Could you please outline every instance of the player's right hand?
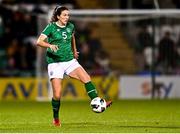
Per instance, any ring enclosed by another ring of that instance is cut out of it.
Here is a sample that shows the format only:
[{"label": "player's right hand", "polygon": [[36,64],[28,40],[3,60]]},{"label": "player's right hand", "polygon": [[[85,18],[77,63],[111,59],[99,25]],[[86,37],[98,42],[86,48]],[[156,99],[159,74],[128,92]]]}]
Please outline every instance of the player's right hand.
[{"label": "player's right hand", "polygon": [[53,52],[57,52],[58,48],[59,49],[57,45],[50,45],[49,47]]}]

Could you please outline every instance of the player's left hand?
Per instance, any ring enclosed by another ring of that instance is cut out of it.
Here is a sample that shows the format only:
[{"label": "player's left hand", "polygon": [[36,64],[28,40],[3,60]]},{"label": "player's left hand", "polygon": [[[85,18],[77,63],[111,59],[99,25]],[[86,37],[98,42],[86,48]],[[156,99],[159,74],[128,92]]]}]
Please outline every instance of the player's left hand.
[{"label": "player's left hand", "polygon": [[75,51],[77,52],[74,52],[74,58],[77,59],[78,59],[79,55],[79,52]]}]

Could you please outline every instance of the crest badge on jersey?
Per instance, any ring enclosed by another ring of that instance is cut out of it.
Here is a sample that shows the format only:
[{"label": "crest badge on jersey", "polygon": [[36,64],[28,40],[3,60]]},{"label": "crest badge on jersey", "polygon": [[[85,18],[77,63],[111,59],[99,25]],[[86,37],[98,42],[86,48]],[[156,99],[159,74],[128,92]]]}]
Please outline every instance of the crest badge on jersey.
[{"label": "crest badge on jersey", "polygon": [[70,28],[67,28],[66,30],[69,34],[71,32]]}]

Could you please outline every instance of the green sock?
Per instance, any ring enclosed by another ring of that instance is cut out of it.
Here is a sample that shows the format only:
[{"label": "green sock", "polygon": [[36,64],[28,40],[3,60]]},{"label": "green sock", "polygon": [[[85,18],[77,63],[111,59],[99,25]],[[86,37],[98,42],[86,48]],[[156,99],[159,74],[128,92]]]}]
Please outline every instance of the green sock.
[{"label": "green sock", "polygon": [[53,113],[53,117],[57,119],[59,118],[59,112],[60,104],[60,100],[54,100],[52,97],[52,103]]},{"label": "green sock", "polygon": [[96,89],[92,82],[91,81],[87,83],[85,83],[85,87],[89,97],[91,98],[91,100],[97,97],[98,97]]}]

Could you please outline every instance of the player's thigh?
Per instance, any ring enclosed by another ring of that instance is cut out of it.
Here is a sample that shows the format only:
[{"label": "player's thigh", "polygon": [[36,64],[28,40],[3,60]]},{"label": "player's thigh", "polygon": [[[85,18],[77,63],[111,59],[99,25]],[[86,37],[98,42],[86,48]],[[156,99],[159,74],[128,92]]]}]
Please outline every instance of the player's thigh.
[{"label": "player's thigh", "polygon": [[83,67],[79,67],[77,68],[68,74],[70,77],[77,79],[83,82],[84,83],[86,83],[90,81],[91,79],[89,75],[84,69]]},{"label": "player's thigh", "polygon": [[62,79],[58,78],[53,78],[52,80],[51,78],[51,83],[53,91],[53,95],[58,96],[61,94],[62,86]]}]

